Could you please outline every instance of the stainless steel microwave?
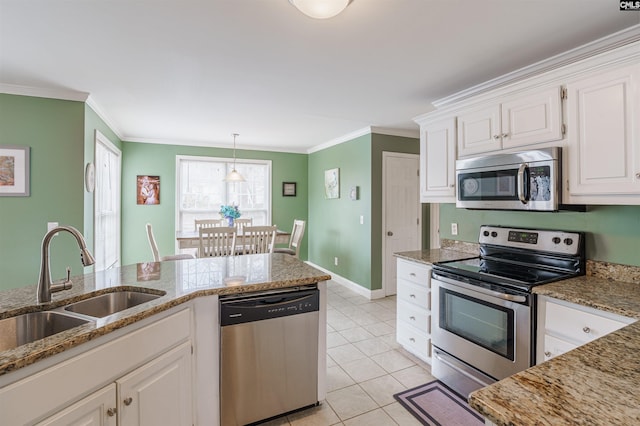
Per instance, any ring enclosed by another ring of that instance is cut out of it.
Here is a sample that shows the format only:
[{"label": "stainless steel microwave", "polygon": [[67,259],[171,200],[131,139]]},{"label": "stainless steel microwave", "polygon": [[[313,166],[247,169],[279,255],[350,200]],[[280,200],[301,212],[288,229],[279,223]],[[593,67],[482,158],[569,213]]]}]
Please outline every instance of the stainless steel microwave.
[{"label": "stainless steel microwave", "polygon": [[496,154],[458,160],[456,162],[456,206],[461,208],[478,209],[545,211],[556,211],[560,209],[561,185],[561,147],[550,148],[505,154]]}]

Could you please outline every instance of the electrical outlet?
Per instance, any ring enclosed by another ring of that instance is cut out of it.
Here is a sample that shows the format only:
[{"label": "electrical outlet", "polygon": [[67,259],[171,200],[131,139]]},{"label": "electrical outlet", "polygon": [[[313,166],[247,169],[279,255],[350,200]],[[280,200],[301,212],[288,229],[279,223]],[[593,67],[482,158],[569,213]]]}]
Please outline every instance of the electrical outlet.
[{"label": "electrical outlet", "polygon": [[458,235],[458,224],[456,223],[451,223],[451,234],[454,235]]},{"label": "electrical outlet", "polygon": [[334,257],[334,265],[337,266],[338,266],[338,257]]},{"label": "electrical outlet", "polygon": [[59,226],[59,223],[57,222],[48,222],[47,225],[47,232]]}]

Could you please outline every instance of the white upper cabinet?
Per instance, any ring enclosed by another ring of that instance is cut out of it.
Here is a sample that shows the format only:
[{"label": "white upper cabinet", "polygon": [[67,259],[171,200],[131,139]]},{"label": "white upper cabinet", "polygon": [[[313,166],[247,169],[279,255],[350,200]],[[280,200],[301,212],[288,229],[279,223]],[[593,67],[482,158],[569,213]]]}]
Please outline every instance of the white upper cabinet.
[{"label": "white upper cabinet", "polygon": [[458,117],[458,153],[461,157],[476,154],[504,149],[516,148],[563,139],[562,124],[562,112],[561,87],[557,87],[516,96],[499,104],[495,104],[461,113]]},{"label": "white upper cabinet", "polygon": [[455,202],[455,170],[456,148],[456,133],[455,118],[449,118],[431,123],[420,123],[420,192],[421,202],[437,202],[450,203]]},{"label": "white upper cabinet", "polygon": [[579,201],[582,196],[587,204],[640,204],[640,112],[640,65],[636,64],[618,68],[567,83],[567,105],[569,182],[565,189],[572,201]]}]

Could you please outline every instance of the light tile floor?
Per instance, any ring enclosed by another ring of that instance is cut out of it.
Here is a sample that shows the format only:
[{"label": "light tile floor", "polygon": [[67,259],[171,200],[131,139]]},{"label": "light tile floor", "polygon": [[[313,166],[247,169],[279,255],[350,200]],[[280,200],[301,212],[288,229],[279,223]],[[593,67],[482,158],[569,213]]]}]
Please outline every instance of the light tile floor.
[{"label": "light tile floor", "polygon": [[430,373],[430,366],[407,352],[396,341],[396,296],[374,300],[370,300],[333,281],[329,281],[327,301],[327,397],[320,406],[265,423],[270,426],[288,425],[299,426],[361,425],[372,426],[399,425],[407,426],[420,425],[403,407],[394,400],[393,394],[434,380]]}]

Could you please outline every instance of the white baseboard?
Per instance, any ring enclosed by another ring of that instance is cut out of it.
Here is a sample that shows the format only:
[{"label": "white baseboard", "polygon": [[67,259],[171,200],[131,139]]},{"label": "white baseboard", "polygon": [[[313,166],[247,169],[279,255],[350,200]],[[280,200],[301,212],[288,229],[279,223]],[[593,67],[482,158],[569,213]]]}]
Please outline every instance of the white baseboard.
[{"label": "white baseboard", "polygon": [[366,288],[361,285],[339,275],[332,271],[328,270],[309,261],[304,261],[309,265],[326,273],[331,275],[332,280],[365,297],[370,300],[385,298],[385,293],[383,289],[371,290]]}]

